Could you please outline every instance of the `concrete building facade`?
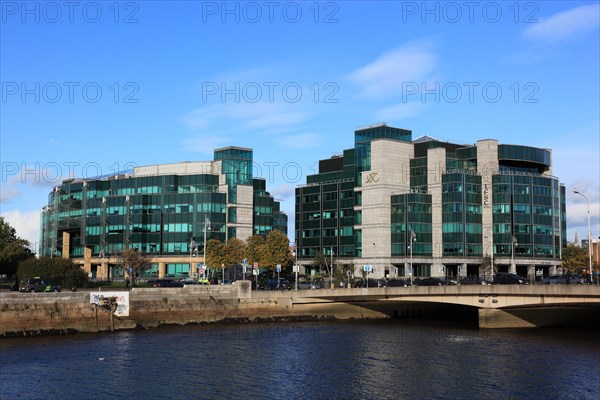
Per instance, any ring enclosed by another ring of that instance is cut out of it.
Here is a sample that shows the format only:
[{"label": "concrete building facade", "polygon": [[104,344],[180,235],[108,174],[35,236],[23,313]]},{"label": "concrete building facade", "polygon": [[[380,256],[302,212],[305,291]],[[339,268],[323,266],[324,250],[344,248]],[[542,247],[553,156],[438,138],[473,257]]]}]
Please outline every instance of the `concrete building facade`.
[{"label": "concrete building facade", "polygon": [[265,235],[276,228],[287,235],[287,215],[280,210],[280,205],[266,189],[266,180],[253,177],[253,149],[237,147],[225,147],[214,151],[214,161],[186,162],[135,167],[132,171],[93,179],[69,179],[56,186],[49,195],[48,204],[43,208],[41,222],[40,255],[69,258],[82,265],[93,279],[104,280],[122,277],[124,272],[116,263],[124,248],[135,248],[150,256],[153,266],[146,276],[184,278],[194,275],[198,263],[203,263],[204,240],[216,239],[224,242],[233,237],[245,240],[253,235]]},{"label": "concrete building facade", "polygon": [[355,147],[344,151],[343,155],[319,161],[319,173],[307,177],[307,184],[296,188],[296,232],[299,262],[309,266],[321,254],[345,264],[354,264],[356,276],[367,264],[373,268],[373,277],[443,277],[456,278],[469,275],[491,276],[493,271],[515,272],[530,277],[557,273],[560,265],[562,247],[566,245],[565,187],[552,175],[551,150],[526,146],[500,144],[494,139],[479,140],[476,144],[468,145],[445,142],[426,136],[413,140],[411,131],[380,124],[355,130]]}]

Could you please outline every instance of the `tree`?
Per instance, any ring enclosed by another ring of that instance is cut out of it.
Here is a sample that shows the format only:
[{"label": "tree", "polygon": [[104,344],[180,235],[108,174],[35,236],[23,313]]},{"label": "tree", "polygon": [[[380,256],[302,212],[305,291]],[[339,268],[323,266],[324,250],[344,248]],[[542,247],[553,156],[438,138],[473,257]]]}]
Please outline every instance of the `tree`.
[{"label": "tree", "polygon": [[18,276],[22,279],[38,277],[58,284],[63,287],[73,288],[85,286],[88,281],[87,274],[79,266],[75,264],[69,259],[45,257],[38,258],[30,258],[20,263],[18,267]]},{"label": "tree", "polygon": [[[563,250],[562,259],[562,267],[566,269],[572,273],[582,273],[589,274],[589,258],[588,249],[580,247],[573,243],[569,243]],[[597,268],[597,265],[594,265],[594,268]]]},{"label": "tree", "polygon": [[0,217],[0,275],[3,274],[10,276],[14,275],[17,271],[19,263],[30,258],[34,258],[34,255],[29,248],[30,243],[26,240],[18,237],[14,228],[8,224],[3,217]]},{"label": "tree", "polygon": [[212,239],[207,242],[206,247],[206,267],[212,267],[215,269],[221,269],[221,264],[225,264],[226,247],[223,243],[216,239]]},{"label": "tree", "polygon": [[240,264],[245,257],[246,253],[246,244],[241,240],[236,238],[232,238],[228,240],[225,251],[225,266],[230,266]]},{"label": "tree", "polygon": [[250,266],[256,262],[262,265],[262,260],[264,256],[265,247],[264,249],[265,241],[265,236],[255,235],[248,238],[246,248],[246,257]]},{"label": "tree", "polygon": [[290,256],[289,245],[289,240],[287,236],[278,230],[272,230],[267,236],[264,246],[262,265],[266,268],[273,271],[273,275],[275,272],[275,268],[277,264],[285,265]]},{"label": "tree", "polygon": [[134,286],[137,278],[152,267],[150,260],[143,252],[139,252],[136,248],[127,248],[123,253],[118,262],[131,279],[131,285]]}]

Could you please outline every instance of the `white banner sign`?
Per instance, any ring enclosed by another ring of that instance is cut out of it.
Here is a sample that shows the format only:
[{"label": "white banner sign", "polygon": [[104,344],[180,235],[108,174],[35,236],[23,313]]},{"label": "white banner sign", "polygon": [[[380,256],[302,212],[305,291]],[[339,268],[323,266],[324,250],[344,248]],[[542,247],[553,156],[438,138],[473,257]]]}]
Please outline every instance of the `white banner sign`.
[{"label": "white banner sign", "polygon": [[129,291],[105,291],[103,292],[90,292],[90,303],[99,305],[109,310],[113,307],[116,307],[114,314],[121,317],[129,317]]}]

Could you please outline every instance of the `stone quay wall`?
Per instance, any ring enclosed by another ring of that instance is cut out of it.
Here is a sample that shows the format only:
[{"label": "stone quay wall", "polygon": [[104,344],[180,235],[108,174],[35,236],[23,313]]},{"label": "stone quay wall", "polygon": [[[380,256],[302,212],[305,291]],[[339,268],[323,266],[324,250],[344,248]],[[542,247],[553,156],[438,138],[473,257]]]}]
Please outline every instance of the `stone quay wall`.
[{"label": "stone quay wall", "polygon": [[291,320],[341,319],[370,317],[374,318],[387,317],[384,313],[366,311],[357,306],[347,305],[337,303],[293,304],[293,291],[251,292],[250,282],[236,282],[236,285],[192,286],[181,288],[135,288],[129,291],[129,303],[130,309],[128,317],[118,317],[103,308],[90,303],[90,291],[52,293],[22,293],[14,292],[0,293],[0,337],[6,337],[96,332],[129,329],[142,329],[166,325],[179,325],[224,322],[282,321]]}]

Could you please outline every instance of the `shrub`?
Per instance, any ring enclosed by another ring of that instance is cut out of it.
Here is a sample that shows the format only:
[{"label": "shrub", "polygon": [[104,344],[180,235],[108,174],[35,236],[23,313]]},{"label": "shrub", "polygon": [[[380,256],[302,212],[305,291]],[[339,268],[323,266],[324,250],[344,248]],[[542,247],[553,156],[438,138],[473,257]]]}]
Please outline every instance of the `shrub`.
[{"label": "shrub", "polygon": [[18,267],[18,278],[22,279],[38,277],[59,284],[62,288],[83,287],[87,284],[88,280],[87,274],[77,265],[68,259],[44,257],[38,258],[31,258],[20,263]]}]

